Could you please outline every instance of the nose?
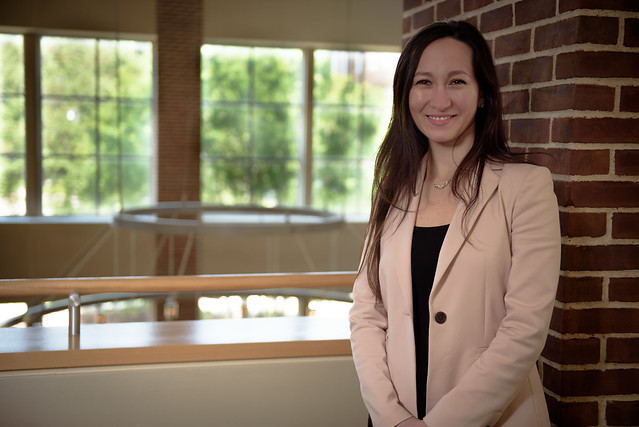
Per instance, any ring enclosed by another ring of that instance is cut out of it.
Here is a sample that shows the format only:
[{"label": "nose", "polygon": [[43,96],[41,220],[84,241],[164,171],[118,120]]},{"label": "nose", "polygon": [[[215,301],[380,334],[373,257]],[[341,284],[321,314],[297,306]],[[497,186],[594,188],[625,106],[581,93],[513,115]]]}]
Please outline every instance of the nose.
[{"label": "nose", "polygon": [[433,95],[432,100],[431,98],[431,103],[433,107],[439,110],[444,110],[451,105],[451,100],[447,91],[445,87],[439,85],[434,88]]}]

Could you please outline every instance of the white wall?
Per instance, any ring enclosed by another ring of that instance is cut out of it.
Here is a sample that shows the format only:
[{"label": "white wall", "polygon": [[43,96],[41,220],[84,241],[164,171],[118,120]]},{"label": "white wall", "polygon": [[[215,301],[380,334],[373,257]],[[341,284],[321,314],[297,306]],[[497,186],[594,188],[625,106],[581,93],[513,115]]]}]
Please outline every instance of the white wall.
[{"label": "white wall", "polygon": [[[402,2],[397,0],[203,0],[203,33],[206,40],[249,40],[258,42],[299,43],[325,44],[352,47],[367,45],[399,50],[402,36]],[[107,33],[134,34],[151,36],[156,32],[155,9],[155,0],[18,0],[20,1],[0,1],[0,26],[67,31],[95,31]]]},{"label": "white wall", "polygon": [[363,426],[366,422],[366,410],[361,400],[355,371],[351,357],[326,357],[287,359],[133,366],[127,367],[67,369],[0,373],[0,419],[3,427],[110,426],[234,426],[286,427],[291,426],[320,427]]}]

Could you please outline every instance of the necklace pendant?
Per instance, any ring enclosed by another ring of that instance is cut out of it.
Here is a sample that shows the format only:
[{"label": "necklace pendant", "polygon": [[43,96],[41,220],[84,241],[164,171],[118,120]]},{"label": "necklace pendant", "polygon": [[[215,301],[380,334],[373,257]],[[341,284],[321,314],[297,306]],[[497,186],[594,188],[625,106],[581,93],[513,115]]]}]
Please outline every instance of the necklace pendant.
[{"label": "necklace pendant", "polygon": [[437,184],[433,182],[433,186],[438,189],[442,189],[446,187],[449,183],[451,181],[447,180],[445,183],[441,184]]}]

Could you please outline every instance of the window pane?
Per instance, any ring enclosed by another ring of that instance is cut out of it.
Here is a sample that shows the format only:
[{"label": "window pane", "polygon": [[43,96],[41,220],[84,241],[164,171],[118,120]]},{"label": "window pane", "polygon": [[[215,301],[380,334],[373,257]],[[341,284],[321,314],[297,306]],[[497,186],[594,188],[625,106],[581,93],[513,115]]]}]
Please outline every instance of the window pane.
[{"label": "window pane", "polygon": [[[150,202],[153,130],[152,105],[153,71],[152,44],[148,42],[117,40],[41,37],[42,67],[43,212],[47,215],[110,214],[127,206],[138,206]],[[71,165],[77,163],[77,170],[71,170]]]},{"label": "window pane", "polygon": [[202,110],[201,197],[204,202],[226,204],[297,205],[301,197],[300,180],[301,173],[299,148],[301,143],[302,115],[303,52],[299,49],[273,49],[207,45],[202,48],[202,89],[203,105]]},{"label": "window pane", "polygon": [[202,136],[202,153],[207,156],[225,156],[229,157],[238,156],[246,156],[248,152],[248,146],[251,134],[250,129],[249,109],[248,105],[242,104],[238,105],[207,105],[203,107]]},{"label": "window pane", "polygon": [[24,120],[25,112],[24,85],[23,37],[19,35],[0,34],[0,215],[24,215],[26,211],[26,186],[25,177],[26,173],[25,154],[25,124]]},{"label": "window pane", "polygon": [[232,101],[245,100],[249,99],[249,72],[251,48],[242,47],[211,45],[204,45],[202,48],[202,89],[203,99],[211,101]]},{"label": "window pane", "polygon": [[148,98],[152,96],[153,83],[152,76],[152,45],[147,42],[124,40],[99,40],[100,74],[100,97]]},{"label": "window pane", "polygon": [[268,103],[301,103],[303,75],[303,55],[301,50],[295,49],[263,49],[256,49],[254,58],[255,68],[254,76],[255,84],[255,99],[261,102]]},{"label": "window pane", "polygon": [[314,54],[313,167],[313,207],[327,209],[338,213],[367,214],[370,207],[370,194],[375,154],[388,126],[392,102],[392,82],[398,54],[374,52],[350,52],[318,50]]},{"label": "window pane", "polygon": [[227,205],[237,205],[250,203],[249,182],[250,175],[249,168],[250,168],[248,159],[235,158],[231,159],[215,159],[202,161],[201,172],[202,188],[201,193],[202,199],[209,203]]},{"label": "window pane", "polygon": [[96,48],[97,40],[89,39],[54,37],[41,37],[41,86],[43,94],[62,95],[79,95],[94,96],[96,88]]},{"label": "window pane", "polygon": [[101,153],[110,154],[122,153],[151,155],[152,125],[152,114],[151,105],[144,101],[110,100],[101,102],[99,111],[100,137],[99,144]]},{"label": "window pane", "polygon": [[43,215],[96,214],[96,208],[95,195],[97,191],[96,185],[97,169],[94,157],[78,156],[65,156],[55,157],[51,156],[43,159]]},{"label": "window pane", "polygon": [[43,99],[42,104],[42,147],[44,156],[57,155],[84,155],[96,153],[96,120],[95,105],[92,101],[55,99]]}]

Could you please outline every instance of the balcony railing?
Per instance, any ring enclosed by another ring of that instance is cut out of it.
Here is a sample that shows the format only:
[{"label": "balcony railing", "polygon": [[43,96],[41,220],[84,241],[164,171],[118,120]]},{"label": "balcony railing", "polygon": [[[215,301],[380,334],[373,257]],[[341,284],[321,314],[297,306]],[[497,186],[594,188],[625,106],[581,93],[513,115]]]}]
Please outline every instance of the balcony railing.
[{"label": "balcony railing", "polygon": [[306,318],[302,317],[231,319],[84,325],[80,328],[79,306],[80,296],[107,293],[135,293],[240,292],[274,289],[283,290],[336,290],[349,291],[356,274],[352,272],[325,273],[182,276],[83,278],[16,280],[0,280],[0,298],[11,297],[48,296],[69,296],[69,332],[61,328],[0,328],[0,371],[67,367],[246,359],[317,356],[350,355],[347,319]]}]

